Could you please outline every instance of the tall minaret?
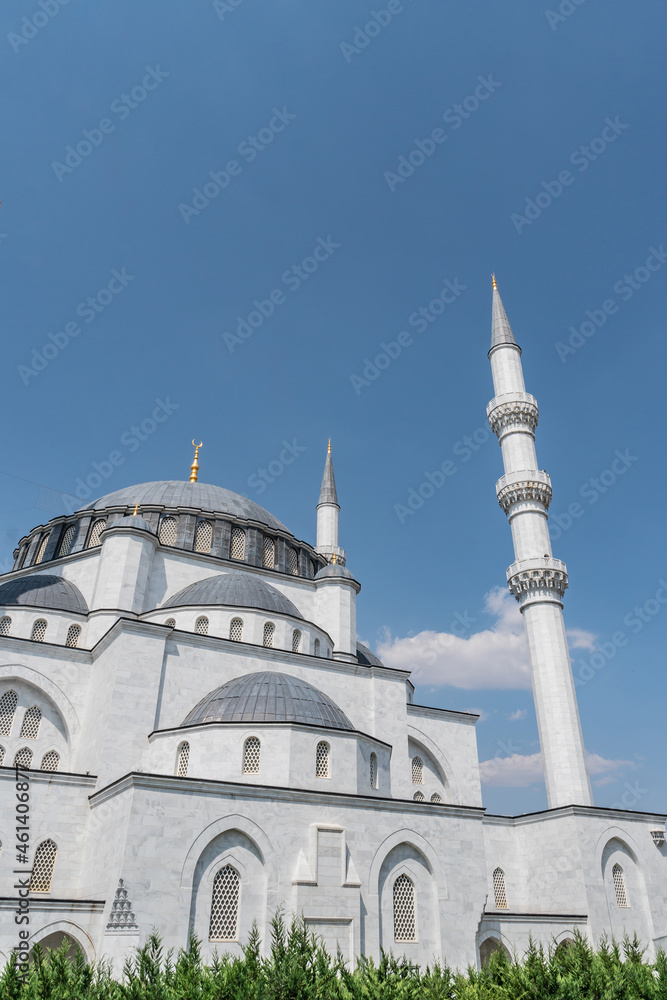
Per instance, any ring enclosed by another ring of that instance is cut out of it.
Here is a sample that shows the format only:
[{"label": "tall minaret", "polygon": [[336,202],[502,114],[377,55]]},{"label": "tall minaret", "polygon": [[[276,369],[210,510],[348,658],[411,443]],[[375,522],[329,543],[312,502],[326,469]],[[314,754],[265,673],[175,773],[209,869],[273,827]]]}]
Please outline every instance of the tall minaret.
[{"label": "tall minaret", "polygon": [[510,522],[516,561],[507,570],[508,588],[518,601],[524,622],[530,657],[534,698],[543,759],[549,809],[571,804],[592,805],[591,789],[585,762],[585,754],[563,617],[563,594],[569,583],[565,564],[552,556],[547,513],[552,493],[549,475],[538,470],[535,448],[535,431],[538,421],[538,407],[535,398],[525,391],[520,349],[515,340],[493,277],[492,337],[489,358],[491,363],[495,395],[487,407],[488,420],[501,445],[505,474],[496,485],[497,497]]},{"label": "tall minaret", "polygon": [[339,521],[340,507],[338,503],[331,451],[331,441],[329,440],[326,460],[317,509],[317,525],[316,550],[327,558],[330,563],[335,555],[338,564],[345,565],[345,551],[339,547]]}]

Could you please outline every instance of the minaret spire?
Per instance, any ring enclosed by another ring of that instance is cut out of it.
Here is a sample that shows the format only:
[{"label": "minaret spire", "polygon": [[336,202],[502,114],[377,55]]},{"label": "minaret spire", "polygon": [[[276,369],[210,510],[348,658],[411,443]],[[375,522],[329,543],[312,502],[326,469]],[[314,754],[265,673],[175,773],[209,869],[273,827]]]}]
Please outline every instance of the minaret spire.
[{"label": "minaret spire", "polygon": [[326,556],[330,563],[334,554],[338,564],[345,566],[345,552],[338,545],[340,507],[338,502],[331,449],[331,440],[329,439],[326,459],[317,509],[317,539],[316,550]]},{"label": "minaret spire", "polygon": [[319,504],[338,504],[336,487],[331,452],[331,439],[329,439],[328,448],[323,477],[320,491]]},{"label": "minaret spire", "polygon": [[563,595],[569,583],[565,563],[553,557],[548,529],[548,509],[552,494],[550,477],[538,468],[534,441],[538,417],[537,400],[525,391],[520,350],[513,336],[494,278],[493,283],[492,341],[489,353],[496,395],[487,406],[488,421],[501,446],[505,473],[496,485],[498,500],[510,521],[516,561],[507,570],[508,587],[518,602],[523,617],[530,658],[534,698],[543,759],[549,809],[571,804],[591,805],[592,798],[563,617]]}]

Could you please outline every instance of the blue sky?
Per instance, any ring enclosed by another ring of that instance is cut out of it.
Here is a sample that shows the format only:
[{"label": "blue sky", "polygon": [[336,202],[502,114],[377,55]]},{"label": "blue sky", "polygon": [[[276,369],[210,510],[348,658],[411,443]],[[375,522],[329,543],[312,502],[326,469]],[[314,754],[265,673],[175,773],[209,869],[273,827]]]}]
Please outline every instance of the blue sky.
[{"label": "blue sky", "polygon": [[[514,609],[498,590],[512,556],[510,533],[493,491],[503,463],[484,420],[492,389],[488,360],[492,269],[522,351],[527,387],[539,400],[538,458],[554,483],[554,554],[567,562],[571,577],[566,610],[597,803],[657,809],[667,806],[663,756],[667,607],[654,597],[667,575],[664,540],[664,304],[667,285],[663,49],[667,10],[655,0],[633,7],[616,0],[553,4],[426,0],[311,4],[283,1],[96,3],[4,0],[0,35],[4,150],[0,201],[0,254],[3,273],[5,459],[0,465],[0,554],[4,568],[20,535],[59,512],[59,493],[72,494],[93,474],[104,480],[97,494],[147,480],[187,478],[193,435],[202,440],[201,478],[253,497],[300,536],[314,541],[315,506],[328,437],[332,436],[348,564],[363,585],[358,605],[360,638],[396,652],[396,640],[466,630],[461,640],[442,639],[442,672],[422,672],[418,701],[484,713],[477,730],[481,758],[489,760],[484,801],[493,812],[532,811],[547,801],[535,774],[536,728]],[[418,511],[401,513],[411,492],[448,459],[456,469]],[[258,470],[278,460],[287,440],[298,457],[259,492]],[[370,368],[384,343],[395,356],[384,368]],[[169,418],[152,422],[158,399]]]}]

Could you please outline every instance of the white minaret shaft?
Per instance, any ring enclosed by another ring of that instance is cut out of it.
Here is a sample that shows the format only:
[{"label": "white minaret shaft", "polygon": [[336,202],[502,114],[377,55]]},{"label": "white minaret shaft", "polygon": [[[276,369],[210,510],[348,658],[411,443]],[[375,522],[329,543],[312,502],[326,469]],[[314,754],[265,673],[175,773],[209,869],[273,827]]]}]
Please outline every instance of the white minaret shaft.
[{"label": "white minaret shaft", "polygon": [[339,547],[339,523],[340,507],[338,503],[331,451],[331,442],[329,441],[328,448],[317,511],[317,525],[316,550],[327,557],[330,563],[335,554],[338,563],[345,565],[345,551]]},{"label": "white minaret shaft", "polygon": [[489,423],[501,446],[505,473],[496,485],[498,500],[510,521],[516,561],[507,570],[508,588],[518,601],[523,618],[530,656],[533,689],[544,767],[549,809],[574,804],[591,805],[592,798],[562,610],[562,599],[568,583],[566,565],[552,556],[548,527],[548,508],[552,494],[549,476],[537,468],[534,433],[539,419],[536,399],[525,391],[520,348],[516,343],[494,279],[493,285],[492,338],[489,354],[496,396],[486,407]]}]

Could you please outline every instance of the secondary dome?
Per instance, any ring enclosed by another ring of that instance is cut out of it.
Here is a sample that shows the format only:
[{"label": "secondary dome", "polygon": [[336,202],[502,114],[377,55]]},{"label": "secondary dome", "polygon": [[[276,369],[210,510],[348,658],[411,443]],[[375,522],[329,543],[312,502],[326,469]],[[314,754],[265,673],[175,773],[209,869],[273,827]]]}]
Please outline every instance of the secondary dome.
[{"label": "secondary dome", "polygon": [[289,531],[279,520],[253,501],[222,487],[199,482],[193,483],[182,481],[156,481],[125,488],[103,496],[92,503],[84,505],[80,510],[101,510],[114,507],[161,506],[168,508],[191,508],[212,513],[226,513],[238,518],[257,521],[275,530]]},{"label": "secondary dome", "polygon": [[16,579],[0,585],[0,606],[13,605],[26,606],[88,614],[88,608],[83,596],[76,586],[59,576],[42,574],[37,574]]},{"label": "secondary dome", "polygon": [[352,723],[331,698],[308,683],[289,675],[273,672],[258,672],[232,679],[206,696],[188,715],[181,726],[187,726],[212,722],[247,723],[301,723],[346,731],[355,731]]},{"label": "secondary dome", "polygon": [[229,573],[209,577],[188,586],[169,598],[162,607],[167,608],[171,607],[215,605],[254,608],[280,614],[284,614],[301,619],[303,616],[292,602],[275,588],[258,577],[237,573]]}]

